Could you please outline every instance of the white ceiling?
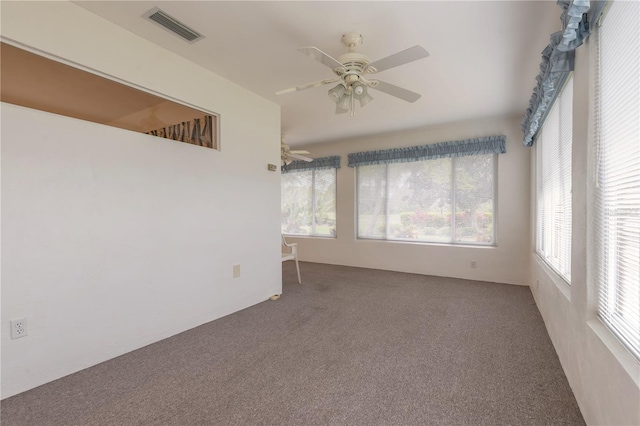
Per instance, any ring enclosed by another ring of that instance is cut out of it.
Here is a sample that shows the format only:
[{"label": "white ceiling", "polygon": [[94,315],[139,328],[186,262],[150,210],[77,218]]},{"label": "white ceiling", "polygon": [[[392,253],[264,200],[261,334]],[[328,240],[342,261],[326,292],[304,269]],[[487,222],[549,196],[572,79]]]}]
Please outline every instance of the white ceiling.
[{"label": "white ceiling", "polygon": [[[81,1],[76,3],[92,12],[279,104],[282,108],[282,132],[286,134],[286,142],[293,146],[417,128],[455,121],[523,114],[535,83],[541,52],[548,43],[550,34],[560,29],[560,10],[555,1],[428,1],[424,2],[332,1],[256,1]],[[409,103],[377,91],[370,92],[375,99],[363,108],[357,106],[356,116],[334,115],[335,105],[328,99],[327,92],[333,85],[277,96],[276,91],[301,84],[334,77],[332,70],[296,51],[299,46],[314,46],[335,57],[347,52],[340,37],[348,31],[356,31],[363,35],[364,43],[356,49],[374,61],[417,44],[427,49],[430,57],[376,74],[376,78],[422,94],[417,102]],[[191,45],[141,16],[155,5],[205,36],[202,40]]]}]

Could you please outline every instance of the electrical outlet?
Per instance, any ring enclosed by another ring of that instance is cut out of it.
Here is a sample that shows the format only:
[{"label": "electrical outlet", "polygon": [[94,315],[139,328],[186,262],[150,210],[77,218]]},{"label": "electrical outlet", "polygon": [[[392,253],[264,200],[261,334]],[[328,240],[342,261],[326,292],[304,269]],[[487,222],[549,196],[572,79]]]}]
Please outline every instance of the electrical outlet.
[{"label": "electrical outlet", "polygon": [[28,334],[27,318],[21,318],[10,321],[11,331],[11,339],[15,339],[27,336]]},{"label": "electrical outlet", "polygon": [[237,278],[240,277],[240,264],[235,264],[237,265],[233,265],[233,278]]},{"label": "electrical outlet", "polygon": [[476,268],[477,264],[477,261],[476,260],[472,260],[470,263],[470,268]]}]

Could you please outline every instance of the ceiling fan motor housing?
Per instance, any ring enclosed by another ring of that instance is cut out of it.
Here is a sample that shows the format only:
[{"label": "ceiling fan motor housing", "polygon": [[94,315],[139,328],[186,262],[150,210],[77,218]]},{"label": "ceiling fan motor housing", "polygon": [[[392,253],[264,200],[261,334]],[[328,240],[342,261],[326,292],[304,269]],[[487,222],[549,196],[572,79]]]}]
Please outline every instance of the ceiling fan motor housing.
[{"label": "ceiling fan motor housing", "polygon": [[367,68],[370,62],[368,57],[366,55],[356,52],[349,52],[338,57],[338,61],[343,64],[344,68],[334,70],[338,76],[342,78],[348,88],[354,83],[360,81],[362,75],[369,72]]}]

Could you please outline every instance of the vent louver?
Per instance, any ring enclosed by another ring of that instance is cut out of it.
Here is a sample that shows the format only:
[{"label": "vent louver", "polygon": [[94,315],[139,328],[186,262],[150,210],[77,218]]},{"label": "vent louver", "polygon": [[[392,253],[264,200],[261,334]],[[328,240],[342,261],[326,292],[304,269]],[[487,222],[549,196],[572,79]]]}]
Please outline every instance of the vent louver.
[{"label": "vent louver", "polygon": [[191,43],[195,42],[204,37],[203,35],[185,25],[157,7],[149,11],[143,16]]}]

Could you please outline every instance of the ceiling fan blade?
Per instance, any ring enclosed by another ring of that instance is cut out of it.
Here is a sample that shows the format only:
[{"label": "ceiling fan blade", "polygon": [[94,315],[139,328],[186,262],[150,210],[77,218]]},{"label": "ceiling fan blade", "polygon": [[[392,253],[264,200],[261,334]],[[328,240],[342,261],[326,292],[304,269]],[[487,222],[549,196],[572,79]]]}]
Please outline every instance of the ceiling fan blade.
[{"label": "ceiling fan blade", "polygon": [[369,87],[374,89],[388,94],[399,98],[412,103],[418,100],[421,96],[420,94],[408,90],[394,85],[392,84],[377,80],[372,80],[367,82]]},{"label": "ceiling fan blade", "polygon": [[294,154],[290,152],[289,155],[289,157],[294,158],[298,160],[302,160],[308,162],[314,161],[313,160],[313,158],[312,158],[297,154]]},{"label": "ceiling fan blade", "polygon": [[275,93],[276,95],[280,95],[294,92],[311,88],[318,87],[323,85],[330,84],[340,81],[340,79],[331,79],[327,80],[323,80],[315,82],[309,83],[294,87],[282,90]]},{"label": "ceiling fan blade", "polygon": [[368,65],[367,69],[371,70],[371,72],[380,72],[395,67],[421,59],[429,56],[429,53],[421,46],[417,45],[396,53],[374,62]]},{"label": "ceiling fan blade", "polygon": [[344,68],[344,65],[334,58],[324,52],[313,46],[305,47],[298,48],[298,51],[310,57],[332,69],[339,68]]},{"label": "ceiling fan blade", "polygon": [[290,150],[289,152],[293,154],[310,154],[310,152],[305,150]]}]

